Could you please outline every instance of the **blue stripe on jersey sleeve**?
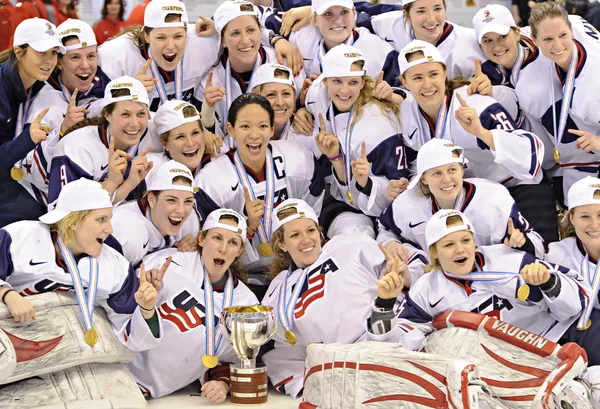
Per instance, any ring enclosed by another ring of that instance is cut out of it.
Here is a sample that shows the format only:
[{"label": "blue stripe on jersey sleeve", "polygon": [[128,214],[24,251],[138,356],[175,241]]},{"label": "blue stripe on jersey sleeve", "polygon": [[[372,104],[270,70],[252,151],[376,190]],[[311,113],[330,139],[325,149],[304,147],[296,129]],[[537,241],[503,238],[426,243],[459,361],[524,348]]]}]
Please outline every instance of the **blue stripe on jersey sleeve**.
[{"label": "blue stripe on jersey sleeve", "polygon": [[194,194],[198,210],[202,218],[201,222],[203,223],[211,212],[220,208],[221,208],[201,187],[198,192]]},{"label": "blue stripe on jersey sleeve", "polygon": [[7,278],[12,274],[14,268],[13,267],[12,257],[10,252],[10,248],[12,243],[12,239],[9,233],[4,229],[0,229],[0,279],[7,282]]},{"label": "blue stripe on jersey sleeve", "polygon": [[401,134],[396,134],[389,137],[384,140],[367,154],[367,158],[371,166],[371,172],[376,176],[383,176],[390,180],[393,179],[408,178],[408,174],[405,150],[403,140]]},{"label": "blue stripe on jersey sleeve", "polygon": [[92,176],[84,170],[76,163],[71,160],[68,156],[65,155],[61,156],[53,157],[51,164],[51,170],[49,178],[49,185],[48,202],[51,203],[58,199],[59,194],[63,186],[63,175],[67,183],[83,178],[93,180]]},{"label": "blue stripe on jersey sleeve", "polygon": [[323,192],[325,188],[325,182],[323,173],[317,158],[313,156],[314,169],[309,188],[309,190],[312,196],[316,197],[320,196]]},{"label": "blue stripe on jersey sleeve", "polygon": [[[549,107],[543,115],[541,119],[542,124],[547,131],[550,135],[554,135],[554,121],[553,117],[552,108],[554,108],[556,113],[556,118],[560,118],[560,112],[562,105],[562,98],[561,100],[556,101],[553,107]],[[561,144],[567,144],[575,142],[580,137],[567,131],[565,131],[562,136],[561,140]],[[579,130],[578,126],[575,123],[568,113],[566,123],[565,130],[573,129],[575,130]]]},{"label": "blue stripe on jersey sleeve", "polygon": [[114,311],[119,314],[132,314],[135,310],[137,306],[134,296],[139,287],[139,283],[136,275],[132,267],[130,265],[127,276],[119,291],[109,295],[107,302],[108,306]]},{"label": "blue stripe on jersey sleeve", "polygon": [[405,319],[417,324],[429,323],[433,320],[431,316],[416,303],[414,301],[411,297],[409,292],[406,296],[405,300],[401,308],[398,318]]},{"label": "blue stripe on jersey sleeve", "polygon": [[395,50],[391,50],[388,54],[382,68],[384,75],[383,79],[392,87],[399,87],[402,85],[399,79],[400,73],[398,59],[399,53]]},{"label": "blue stripe on jersey sleeve", "polygon": [[491,84],[494,86],[498,85],[502,85],[507,86],[511,88],[514,88],[510,83],[506,77],[500,72],[495,64],[488,60],[482,64],[482,73],[486,75],[490,80]]}]

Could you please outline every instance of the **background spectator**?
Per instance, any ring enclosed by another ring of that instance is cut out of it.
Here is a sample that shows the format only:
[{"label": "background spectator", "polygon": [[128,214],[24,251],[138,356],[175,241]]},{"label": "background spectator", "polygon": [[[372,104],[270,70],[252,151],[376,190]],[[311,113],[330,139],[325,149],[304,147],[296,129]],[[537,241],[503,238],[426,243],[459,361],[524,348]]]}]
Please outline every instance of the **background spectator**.
[{"label": "background spectator", "polygon": [[144,2],[136,5],[130,14],[128,20],[127,18],[126,26],[137,25],[143,25],[144,15],[145,9],[147,5],[151,0],[145,0]]},{"label": "background spectator", "polygon": [[103,20],[99,21],[94,27],[94,31],[98,45],[100,45],[107,40],[120,32],[126,25],[124,19],[125,5],[124,0],[105,0],[101,13]]},{"label": "background spectator", "polygon": [[78,19],[76,5],[76,0],[55,0],[52,5],[54,12],[54,24],[57,26],[61,24],[69,18]]},{"label": "background spectator", "polygon": [[3,50],[9,47],[9,43],[11,45],[13,44],[8,42],[12,36],[12,33],[14,28],[13,23],[15,10],[9,0],[0,0],[0,50]]}]

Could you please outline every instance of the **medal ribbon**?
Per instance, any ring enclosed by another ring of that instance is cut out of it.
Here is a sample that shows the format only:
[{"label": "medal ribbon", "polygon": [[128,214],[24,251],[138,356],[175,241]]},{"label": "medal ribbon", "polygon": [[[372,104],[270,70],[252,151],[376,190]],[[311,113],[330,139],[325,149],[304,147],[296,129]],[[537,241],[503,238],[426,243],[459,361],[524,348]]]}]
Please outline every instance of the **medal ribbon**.
[{"label": "medal ribbon", "polygon": [[287,140],[289,136],[290,130],[290,120],[288,120],[284,125],[284,126],[280,134],[279,140]]},{"label": "medal ribbon", "polygon": [[[22,133],[24,125],[24,121],[26,117],[28,117],[32,101],[31,94],[31,88],[27,93],[27,98],[25,102],[20,104],[17,116],[16,128],[15,129],[14,140]],[[18,169],[22,168],[23,159],[14,165],[14,169]]]},{"label": "medal ribbon", "polygon": [[[224,77],[225,91],[225,115],[224,120],[227,121],[228,116],[229,108],[233,100],[232,93],[232,86],[231,65],[228,57],[226,64]],[[255,72],[262,65],[262,60],[259,52],[256,57],[253,69],[249,80],[247,84],[246,92],[251,91],[251,83]],[[229,143],[229,148],[231,149],[235,147],[235,139],[228,135]]]},{"label": "medal ribbon", "polygon": [[[155,89],[161,101],[161,104],[163,104],[169,100],[167,92],[166,92],[164,80],[160,74],[158,67],[154,59],[153,59],[151,50],[148,47],[148,55],[151,60],[150,68],[153,77],[159,81],[154,84]],[[174,89],[175,99],[182,100],[183,92],[183,85],[184,73],[183,64],[184,58],[182,57],[177,66],[174,72]]]},{"label": "medal ribbon", "polygon": [[59,235],[56,242],[61,256],[71,276],[77,300],[82,316],[85,329],[86,332],[93,328],[92,318],[94,310],[97,288],[99,272],[99,264],[97,258],[89,256],[90,262],[90,267],[88,288],[87,297],[81,279],[79,268],[69,247],[65,244]]},{"label": "medal ribbon", "polygon": [[[518,52],[515,61],[511,70],[510,78],[510,82],[515,88],[519,79],[522,65],[525,59],[525,54],[523,46],[520,44],[518,44]],[[506,69],[503,65],[498,65],[498,68],[506,79],[507,76],[506,73]]]},{"label": "medal ribbon", "polygon": [[556,149],[560,146],[560,142],[565,129],[572,98],[575,86],[575,77],[579,58],[577,45],[573,43],[573,49],[564,86],[563,87],[563,94],[558,129],[556,122],[556,114],[554,104],[554,76],[555,64],[552,64],[551,69],[551,83],[552,87],[551,104],[553,115],[554,137],[554,144]]},{"label": "medal ribbon", "polygon": [[586,254],[585,258],[582,260],[580,270],[584,279],[592,286],[592,296],[589,300],[582,313],[578,321],[577,328],[580,329],[585,329],[586,327],[594,307],[595,302],[597,298],[598,292],[600,288],[600,274],[598,274],[598,265],[596,265],[593,275],[590,274],[591,270],[590,265],[589,256],[590,255]]},{"label": "medal ribbon", "polygon": [[[463,206],[466,195],[465,188],[463,187],[455,199],[453,206],[453,209],[456,210],[461,211],[461,210]],[[436,200],[436,204],[439,210],[441,208],[437,202]]]},{"label": "medal ribbon", "polygon": [[[266,154],[266,160],[265,179],[266,189],[264,201],[265,205],[263,217],[257,231],[260,242],[269,244],[272,231],[272,214],[273,214],[275,198],[274,199],[275,183],[274,166],[271,152],[267,147]],[[247,173],[237,150],[234,156],[234,163],[239,180],[248,191],[253,201],[256,200],[256,196],[252,187]]]},{"label": "medal ribbon", "polygon": [[351,160],[350,156],[351,150],[351,142],[354,124],[355,124],[354,118],[356,115],[353,104],[351,108],[348,117],[345,139],[342,141],[339,136],[337,132],[334,113],[333,105],[334,104],[330,103],[329,112],[329,117],[331,122],[333,133],[343,144],[343,157],[344,161],[346,178],[347,192],[350,192],[351,170]]},{"label": "medal ribbon", "polygon": [[294,312],[299,296],[307,277],[309,270],[312,265],[303,270],[287,302],[285,298],[287,290],[288,277],[293,273],[291,264],[290,265],[283,284],[280,288],[278,299],[278,315],[279,321],[285,332],[286,331],[292,331],[295,319]]},{"label": "medal ribbon", "polygon": [[435,139],[439,139],[443,138],[446,124],[447,116],[447,99],[445,98],[442,103],[438,111],[434,136]]},{"label": "medal ribbon", "polygon": [[[214,297],[213,288],[204,263],[202,265],[204,272],[204,293],[206,340],[206,355],[215,357],[223,338],[223,334],[219,326],[215,334],[214,305]],[[228,278],[225,285],[221,311],[231,305],[233,298],[234,291],[233,278],[231,272],[227,270]]]},{"label": "medal ribbon", "polygon": [[[317,55],[321,72],[323,72],[323,67],[322,62],[325,55],[326,54],[324,42],[324,38],[322,38],[319,43],[318,55]],[[347,39],[343,42],[344,44],[352,46],[355,42],[354,37],[354,29],[353,31]]]}]

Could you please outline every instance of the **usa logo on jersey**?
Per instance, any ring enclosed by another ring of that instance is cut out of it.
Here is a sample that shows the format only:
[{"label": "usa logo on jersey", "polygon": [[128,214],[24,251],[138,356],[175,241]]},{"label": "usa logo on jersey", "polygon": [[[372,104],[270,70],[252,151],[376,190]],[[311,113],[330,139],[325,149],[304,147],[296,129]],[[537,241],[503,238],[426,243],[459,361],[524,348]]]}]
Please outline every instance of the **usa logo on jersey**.
[{"label": "usa logo on jersey", "polygon": [[[205,310],[204,305],[200,304],[196,298],[186,290],[183,290],[174,297],[170,302],[166,301],[161,304],[158,309],[161,318],[174,324],[179,330],[182,333],[192,330],[199,326],[204,325],[205,321]],[[214,322],[219,322],[219,317],[215,316]]]},{"label": "usa logo on jersey", "polygon": [[295,308],[294,313],[295,318],[298,319],[304,316],[308,307],[314,302],[324,297],[325,293],[326,274],[336,272],[339,268],[332,258],[328,259],[320,265],[312,269],[308,274],[307,278],[304,283],[302,291]]}]

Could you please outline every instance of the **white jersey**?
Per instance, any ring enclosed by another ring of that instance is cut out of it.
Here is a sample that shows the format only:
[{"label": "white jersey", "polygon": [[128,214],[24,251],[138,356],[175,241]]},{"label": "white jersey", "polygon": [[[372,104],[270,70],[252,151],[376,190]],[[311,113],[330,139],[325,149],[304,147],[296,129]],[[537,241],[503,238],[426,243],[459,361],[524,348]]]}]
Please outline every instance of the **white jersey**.
[{"label": "white jersey", "polygon": [[123,255],[132,265],[137,267],[143,257],[150,253],[166,248],[174,246],[180,240],[188,234],[192,234],[195,237],[200,230],[200,223],[194,209],[183,224],[179,233],[177,236],[162,236],[150,218],[150,209],[145,198],[117,206],[114,210],[112,220],[112,225],[114,230],[113,235],[122,247]]},{"label": "white jersey", "polygon": [[[398,62],[398,52],[391,46],[383,40],[370,32],[366,28],[359,27],[352,31],[352,39],[347,43],[360,50],[364,53],[366,62],[365,71],[375,80],[382,71],[384,72],[384,78],[391,86],[398,82],[399,71]],[[304,57],[304,69],[307,77],[322,73],[321,57],[321,53],[325,53],[325,48],[321,44],[323,37],[318,28],[313,25],[308,25],[295,32],[290,33],[290,42],[297,47]]]},{"label": "white jersey", "polygon": [[[298,198],[306,201],[319,214],[321,209],[324,189],[324,182],[315,158],[312,153],[294,141],[270,141],[269,145],[272,155],[275,178],[274,197],[274,208],[283,201],[290,198]],[[221,208],[228,208],[245,215],[245,206],[244,187],[238,175],[233,158],[235,151],[230,152],[212,161],[196,176],[195,181],[200,190],[196,195],[196,202],[203,221],[214,210]],[[241,260],[243,267],[250,272],[261,271],[270,263],[271,257],[261,257],[257,250],[260,243],[257,233],[252,241],[251,246],[247,246]],[[263,199],[266,191],[266,184],[264,174],[258,175],[246,167],[251,187],[257,199]]]},{"label": "white jersey", "polygon": [[[408,178],[407,161],[401,131],[402,127],[398,119],[392,111],[383,112],[380,106],[373,102],[369,102],[362,107],[363,111],[360,117],[356,120],[351,133],[347,132],[349,123],[349,112],[335,113],[335,129],[340,145],[340,151],[344,153],[345,159],[352,161],[361,157],[362,143],[366,143],[367,159],[371,165],[369,181],[365,187],[360,190],[352,174],[349,186],[354,203],[350,203],[346,194],[348,189],[346,184],[341,184],[336,177],[332,177],[331,194],[336,200],[344,202],[368,215],[377,217],[389,206],[390,202],[386,196],[388,181],[392,179]],[[328,131],[334,131],[330,121]],[[333,173],[333,166],[329,164],[330,169],[329,174]],[[326,115],[322,115],[331,121],[328,111]],[[316,118],[319,113],[310,111]]]},{"label": "white jersey", "polygon": [[[306,346],[312,342],[333,343],[353,343],[365,339],[365,327],[364,323],[370,314],[372,300],[377,296],[377,281],[385,264],[385,258],[374,240],[365,235],[358,234],[351,236],[336,236],[324,246],[316,262],[306,269],[307,275],[294,309],[294,322],[292,330],[296,336],[297,342],[294,346],[288,344],[284,336],[285,329],[280,323],[273,339],[272,349],[263,355],[263,361],[267,366],[270,380],[279,391],[297,397],[303,386]],[[292,271],[284,270],[272,281],[262,302],[265,305],[278,309],[279,292],[283,287],[287,277],[287,286],[285,290],[285,302],[291,298],[293,290],[302,276],[303,269],[296,269]]]},{"label": "white jersey", "polygon": [[[183,86],[181,99],[175,95],[175,83],[174,72],[165,72],[159,69],[168,99],[178,98],[191,103],[200,111],[203,98],[203,91],[200,84],[203,76],[210,70],[212,65],[217,62],[219,50],[219,40],[217,36],[207,37],[198,37],[192,24],[187,29],[187,37],[183,60]],[[112,80],[125,75],[135,77],[149,58],[147,50],[138,48],[128,34],[115,38],[102,44],[98,49],[98,57],[104,71]],[[150,105],[150,111],[155,113],[161,104],[156,88],[149,93]]]},{"label": "white jersey", "polygon": [[[435,45],[445,59],[449,78],[460,76],[468,78],[474,74],[474,59],[487,60],[484,54],[480,49],[474,29],[446,22],[440,36]],[[392,11],[372,17],[364,24],[371,31],[390,44],[398,52],[415,39],[410,22],[406,21],[402,11]]]},{"label": "white jersey", "polygon": [[[572,270],[582,273],[586,267],[590,273],[591,277],[595,277],[598,267],[598,263],[595,263],[593,259],[587,259],[588,265],[585,267],[587,252],[582,242],[576,237],[569,237],[557,242],[550,243],[548,247],[548,251],[544,258],[544,260],[550,263],[562,265]],[[594,304],[594,308],[600,309],[600,303],[597,296]]]},{"label": "white jersey", "polygon": [[[545,251],[543,240],[532,228],[527,221],[521,214],[516,203],[506,188],[494,182],[482,179],[467,179],[463,181],[464,197],[461,203],[457,203],[458,210],[465,214],[474,225],[474,241],[476,246],[484,246],[502,243],[507,234],[508,218],[512,220],[515,227],[523,230],[534,245],[537,256],[543,257]],[[409,249],[417,249],[428,251],[425,235],[425,226],[431,217],[440,210],[433,196],[426,197],[418,188],[413,188],[400,194],[379,218],[379,231],[377,241],[383,244],[393,240],[401,242]]]},{"label": "white jersey", "polygon": [[[109,143],[106,126],[89,126],[78,129],[70,133],[60,140],[55,149],[55,155],[51,162],[48,189],[48,204],[53,203],[57,198],[63,186],[70,182],[82,178],[103,182],[108,176]],[[123,179],[128,178],[131,161],[141,148],[142,142],[131,154],[135,155],[131,158]],[[142,139],[150,132],[151,121],[149,127]]]},{"label": "white jersey", "polygon": [[[600,153],[587,153],[576,147],[577,135],[569,133],[568,129],[577,129],[590,132],[596,135],[600,134],[600,115],[596,108],[600,102],[600,89],[597,84],[597,73],[600,66],[600,33],[579,16],[569,16],[579,57],[575,78],[574,90],[564,132],[559,144],[560,165],[564,172],[563,187],[566,203],[568,190],[573,183],[587,175],[596,175],[600,164]],[[515,91],[521,107],[530,117],[540,119],[550,141],[554,146],[555,122],[558,128],[563,97],[563,86],[566,75],[557,65],[539,53],[534,53],[533,61],[521,70],[521,74]]]},{"label": "white jersey", "polygon": [[[464,149],[464,155],[470,161],[465,171],[465,177],[474,177],[492,180],[508,187],[523,184],[538,184],[542,178],[541,165],[544,154],[544,146],[538,137],[532,133],[518,129],[513,119],[506,109],[493,98],[476,94],[468,95],[465,86],[453,91],[452,96],[446,98],[447,114],[442,138],[450,140]],[[401,107],[403,134],[406,147],[411,150],[414,156],[422,145],[434,137],[434,127],[412,96],[408,95]],[[453,96],[458,92],[469,106],[475,109],[479,115],[482,126],[491,131],[495,146],[494,152],[483,142],[473,135],[464,130],[455,117],[455,112],[461,105],[458,99]]]},{"label": "white jersey", "polygon": [[[408,349],[419,350],[425,346],[427,336],[433,331],[432,322],[433,318],[446,311],[455,310],[474,312],[495,317],[503,321],[545,337],[556,342],[578,317],[584,307],[589,288],[579,277],[577,272],[558,265],[551,265],[529,254],[500,245],[480,247],[475,254],[475,260],[478,270],[494,272],[515,272],[515,278],[496,282],[472,281],[449,277],[443,271],[435,270],[413,283],[398,311],[398,324],[391,331],[380,335],[369,333],[370,340],[398,342]],[[517,289],[522,283],[518,275],[523,266],[533,263],[544,263],[560,281],[559,293],[550,296],[540,290],[539,286],[529,285],[530,293],[527,301],[520,301],[517,297]]]},{"label": "white jersey", "polygon": [[[225,138],[228,134],[226,127],[228,120],[229,104],[225,95],[222,100],[215,104],[215,115],[214,134],[224,137],[224,149],[222,148],[221,152],[226,151],[229,147],[229,140]],[[230,104],[241,95],[251,91],[253,87],[251,79],[246,80],[232,69],[230,82],[231,86],[231,97]],[[225,90],[227,85],[226,70],[227,58],[224,54],[221,59],[216,65],[211,68],[213,86],[223,87]],[[260,58],[260,64],[271,63],[278,63],[275,51],[271,46],[261,46],[257,58]],[[295,77],[296,89],[296,95],[300,94],[305,77],[303,71]],[[208,74],[201,80],[200,91],[200,95],[203,96]]]},{"label": "white jersey", "polygon": [[[229,368],[218,366],[210,370],[203,366],[201,358],[206,352],[205,302],[204,281],[204,268],[199,252],[180,253],[175,249],[166,249],[144,257],[145,268],[160,268],[167,257],[172,256],[171,264],[165,274],[162,287],[158,294],[157,308],[162,324],[161,332],[162,336],[160,344],[156,347],[138,354],[128,366],[139,386],[154,398],[167,395],[205,377],[206,372],[218,372]],[[240,281],[234,278],[234,285],[232,305],[253,305],[258,303],[256,296]],[[220,362],[238,362],[232,346],[223,338],[216,353]],[[213,289],[214,311],[214,321],[217,326],[222,309],[224,295],[223,286],[214,285]],[[171,367],[174,370],[164,370]]]},{"label": "white jersey", "polygon": [[[73,291],[73,282],[70,274],[55,246],[56,234],[50,232],[49,226],[37,221],[22,221],[11,224],[0,230],[0,286],[9,286],[23,296],[52,291]],[[134,295],[139,286],[135,273],[125,258],[107,244],[110,240],[110,235],[102,249],[101,254],[98,258],[98,276],[96,298],[96,303],[105,309],[120,342],[132,351],[142,351],[158,345],[160,339],[154,338],[135,300]],[[90,257],[82,257],[77,262],[83,287],[87,290],[89,283]]]}]

